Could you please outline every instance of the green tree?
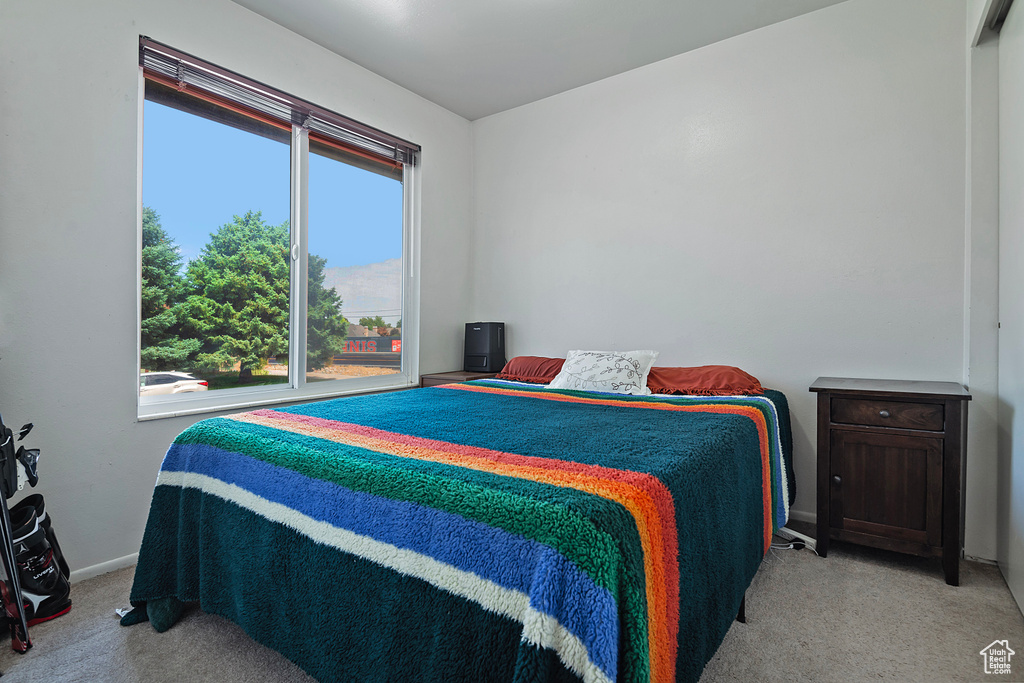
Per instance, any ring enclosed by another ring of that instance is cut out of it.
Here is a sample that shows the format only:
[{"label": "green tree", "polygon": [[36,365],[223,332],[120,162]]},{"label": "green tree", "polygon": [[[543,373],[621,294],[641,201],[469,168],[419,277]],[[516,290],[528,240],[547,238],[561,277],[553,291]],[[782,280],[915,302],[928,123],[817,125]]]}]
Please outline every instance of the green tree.
[{"label": "green tree", "polygon": [[314,254],[309,254],[308,262],[307,309],[307,371],[315,370],[323,367],[336,355],[344,351],[348,322],[341,314],[342,300],[334,287],[328,289],[324,287],[326,259]]},{"label": "green tree", "polygon": [[287,222],[277,226],[264,223],[261,212],[248,211],[243,217],[234,216],[233,221],[222,226],[213,234],[199,257],[188,264],[186,288],[187,296],[182,306],[182,329],[190,336],[203,340],[203,346],[195,361],[202,368],[223,368],[239,361],[241,381],[251,376],[252,371],[264,368],[270,355],[288,355],[289,284],[289,227]]},{"label": "green tree", "polygon": [[141,267],[142,284],[141,289],[141,367],[148,370],[167,370],[182,369],[188,366],[193,355],[199,350],[201,343],[196,339],[181,339],[178,335],[177,307],[183,295],[184,282],[180,272],[182,258],[175,244],[162,227],[158,214],[151,207],[143,207],[143,237]]},{"label": "green tree", "polygon": [[359,319],[359,325],[369,328],[384,327],[390,327],[379,314],[378,316],[372,318],[370,317],[364,317]]}]

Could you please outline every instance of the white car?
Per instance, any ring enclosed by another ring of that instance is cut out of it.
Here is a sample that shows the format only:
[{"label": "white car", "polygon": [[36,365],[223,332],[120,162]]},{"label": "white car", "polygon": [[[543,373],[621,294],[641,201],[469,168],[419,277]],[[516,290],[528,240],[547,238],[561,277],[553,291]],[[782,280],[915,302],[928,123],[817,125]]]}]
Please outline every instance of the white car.
[{"label": "white car", "polygon": [[194,377],[186,373],[171,371],[163,372],[149,372],[140,374],[140,396],[146,396],[184,393],[208,390],[208,382]]}]

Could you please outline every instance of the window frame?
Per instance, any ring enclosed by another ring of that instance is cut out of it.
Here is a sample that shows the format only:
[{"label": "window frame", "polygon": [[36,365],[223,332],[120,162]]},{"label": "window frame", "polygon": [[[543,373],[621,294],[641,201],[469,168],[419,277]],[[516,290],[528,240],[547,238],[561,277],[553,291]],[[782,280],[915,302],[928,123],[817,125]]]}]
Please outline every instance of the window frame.
[{"label": "window frame", "polygon": [[[139,379],[133,382],[139,421],[240,409],[275,404],[324,399],[348,395],[410,388],[419,385],[419,272],[420,238],[418,166],[414,163],[403,163],[402,288],[402,365],[398,374],[349,378],[309,383],[305,376],[308,251],[308,178],[309,128],[293,122],[291,126],[290,213],[291,245],[289,332],[289,383],[183,394],[142,397]],[[136,377],[141,375],[141,334],[143,177],[144,110],[146,99],[146,78],[140,64],[138,76],[137,161],[136,215],[137,222],[136,337]]]}]

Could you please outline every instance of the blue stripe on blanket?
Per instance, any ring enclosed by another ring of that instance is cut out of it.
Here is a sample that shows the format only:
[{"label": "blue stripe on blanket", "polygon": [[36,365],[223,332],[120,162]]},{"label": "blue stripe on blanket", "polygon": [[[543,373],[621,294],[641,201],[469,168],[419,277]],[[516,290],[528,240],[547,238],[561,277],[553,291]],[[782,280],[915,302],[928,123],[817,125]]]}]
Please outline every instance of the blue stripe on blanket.
[{"label": "blue stripe on blanket", "polygon": [[583,643],[592,662],[614,681],[617,669],[618,618],[616,602],[607,590],[594,584],[590,577],[553,548],[482,523],[406,501],[398,501],[348,489],[328,481],[309,478],[297,472],[244,455],[201,444],[173,444],[160,469],[169,472],[196,472],[239,487],[268,500],[283,505],[314,519],[389,544],[417,552],[529,596],[531,607],[551,616]]}]

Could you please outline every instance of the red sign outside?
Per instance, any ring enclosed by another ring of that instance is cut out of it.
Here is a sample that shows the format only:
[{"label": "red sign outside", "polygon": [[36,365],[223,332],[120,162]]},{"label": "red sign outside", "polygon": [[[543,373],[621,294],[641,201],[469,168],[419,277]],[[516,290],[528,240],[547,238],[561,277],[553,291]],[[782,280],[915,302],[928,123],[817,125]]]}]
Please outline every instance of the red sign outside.
[{"label": "red sign outside", "polygon": [[376,340],[359,340],[358,341],[348,340],[345,346],[345,352],[349,353],[356,352],[377,352]]}]

